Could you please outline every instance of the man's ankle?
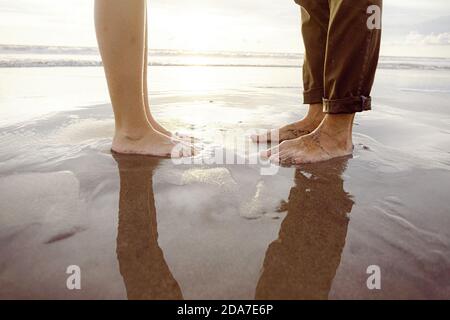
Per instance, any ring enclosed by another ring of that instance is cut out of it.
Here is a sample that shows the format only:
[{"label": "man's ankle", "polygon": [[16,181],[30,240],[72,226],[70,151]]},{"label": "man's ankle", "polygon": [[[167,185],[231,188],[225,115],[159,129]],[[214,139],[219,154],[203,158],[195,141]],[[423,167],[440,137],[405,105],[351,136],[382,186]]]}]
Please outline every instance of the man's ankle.
[{"label": "man's ankle", "polygon": [[322,121],[326,114],[323,111],[323,105],[321,104],[311,104],[309,107],[308,112],[306,118],[311,120],[315,122],[319,122],[318,124]]},{"label": "man's ankle", "polygon": [[354,116],[354,114],[327,114],[319,128],[320,131],[334,140],[340,144],[344,145],[346,148],[351,147],[352,143],[352,131]]},{"label": "man's ankle", "polygon": [[326,127],[340,129],[350,129],[352,128],[355,114],[326,114],[324,118],[323,125]]}]

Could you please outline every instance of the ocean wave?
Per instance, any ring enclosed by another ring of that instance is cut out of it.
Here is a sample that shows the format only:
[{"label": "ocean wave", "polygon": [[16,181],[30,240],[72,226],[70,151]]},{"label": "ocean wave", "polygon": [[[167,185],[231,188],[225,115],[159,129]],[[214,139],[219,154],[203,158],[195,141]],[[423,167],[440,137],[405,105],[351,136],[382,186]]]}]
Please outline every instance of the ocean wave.
[{"label": "ocean wave", "polygon": [[99,53],[98,49],[94,47],[74,47],[52,46],[30,45],[5,45],[0,44],[0,54],[67,54],[90,55],[95,55]]},{"label": "ocean wave", "polygon": [[[28,59],[13,59],[11,60],[0,60],[0,68],[37,68],[41,67],[45,68],[54,67],[99,67],[103,65],[100,60],[72,60],[58,59],[50,60]],[[301,64],[284,64],[244,63],[190,63],[168,62],[150,62],[149,66],[165,66],[206,67],[248,67],[271,68],[301,68]],[[406,70],[450,70],[450,65],[439,65],[404,63],[385,63],[381,62],[378,66],[379,69]]]},{"label": "ocean wave", "polygon": [[[209,52],[178,50],[170,50],[159,49],[150,51],[149,60],[151,66],[190,66],[223,67],[302,68],[303,55],[299,53],[242,52],[235,52],[221,51]],[[45,46],[0,45],[0,68],[73,67],[98,67],[102,65],[97,48],[89,47],[67,47]],[[450,59],[440,58],[389,57],[385,56],[380,58],[379,69],[408,70],[450,70]]]},{"label": "ocean wave", "polygon": [[438,94],[449,94],[450,92],[450,90],[438,89],[432,89],[414,88],[400,88],[400,91],[407,92],[427,93]]},{"label": "ocean wave", "polygon": [[35,59],[37,60],[31,59],[12,59],[10,60],[0,60],[0,68],[26,68],[49,67],[97,67],[102,65],[101,61],[91,60],[41,60]]},{"label": "ocean wave", "polygon": [[[0,61],[0,68],[36,68],[43,67],[41,68],[56,67],[98,67],[102,66],[101,61],[78,60],[15,60],[13,61]],[[273,68],[300,68],[300,65],[290,64],[269,64],[229,63],[187,63],[165,62],[153,62],[148,64],[151,66],[183,67],[250,67]]]},{"label": "ocean wave", "polygon": [[[262,58],[285,59],[299,59],[303,58],[303,54],[299,53],[267,52],[252,52],[230,51],[204,51],[186,50],[164,49],[150,49],[149,51],[150,55],[165,56],[192,56],[201,57],[234,58]],[[73,47],[55,46],[23,45],[5,45],[0,44],[0,54],[34,54],[57,55],[99,55],[99,50],[95,47]]]}]

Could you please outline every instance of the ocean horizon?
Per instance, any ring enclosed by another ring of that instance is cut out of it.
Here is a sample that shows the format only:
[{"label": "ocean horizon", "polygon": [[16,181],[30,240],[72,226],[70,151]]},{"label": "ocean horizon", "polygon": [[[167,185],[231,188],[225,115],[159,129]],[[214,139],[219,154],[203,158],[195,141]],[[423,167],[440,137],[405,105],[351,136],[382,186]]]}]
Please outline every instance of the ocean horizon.
[{"label": "ocean horizon", "polygon": [[[150,49],[149,54],[149,65],[154,66],[199,66],[222,67],[256,67],[301,68],[305,54],[292,52],[262,52],[240,51],[206,51],[167,49]],[[97,47],[68,46],[20,45],[0,44],[0,68],[65,67],[98,67],[103,65]],[[378,69],[403,70],[450,70],[450,58],[391,56],[381,56]]]}]

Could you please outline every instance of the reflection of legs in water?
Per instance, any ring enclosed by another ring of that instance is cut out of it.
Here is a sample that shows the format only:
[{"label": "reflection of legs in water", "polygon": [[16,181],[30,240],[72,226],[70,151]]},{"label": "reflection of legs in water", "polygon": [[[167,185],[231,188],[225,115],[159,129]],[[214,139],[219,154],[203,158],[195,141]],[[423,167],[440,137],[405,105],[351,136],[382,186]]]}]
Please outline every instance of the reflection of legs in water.
[{"label": "reflection of legs in water", "polygon": [[121,272],[126,287],[128,299],[182,299],[182,294],[178,284],[172,275],[164,259],[163,253],[157,242],[157,229],[155,204],[152,181],[153,170],[158,166],[158,160],[153,158],[140,156],[115,155],[115,159],[118,163],[120,178],[119,223],[117,241],[117,255]]},{"label": "reflection of legs in water", "polygon": [[[327,163],[305,166],[301,171],[297,169],[295,177],[295,186],[291,189],[288,206],[288,213],[281,226],[279,238],[271,244],[267,250],[262,273],[256,289],[256,299],[327,299],[337,269],[339,265],[347,231],[348,221],[347,215],[351,212],[353,202],[344,190],[341,175],[346,166],[346,160],[337,160]],[[311,175],[309,178],[303,175],[302,171]]]}]

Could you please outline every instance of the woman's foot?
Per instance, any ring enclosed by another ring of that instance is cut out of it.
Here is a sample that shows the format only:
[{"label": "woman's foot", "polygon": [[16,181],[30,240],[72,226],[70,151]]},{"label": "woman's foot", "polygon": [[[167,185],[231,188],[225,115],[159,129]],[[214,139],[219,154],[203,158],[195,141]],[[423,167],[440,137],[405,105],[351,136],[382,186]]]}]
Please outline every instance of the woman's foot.
[{"label": "woman's foot", "polygon": [[188,157],[196,155],[196,149],[192,144],[186,143],[168,136],[150,127],[142,130],[117,130],[112,143],[112,151],[117,153],[126,154],[135,154],[164,157],[171,157],[175,158],[180,157]]},{"label": "woman's foot", "polygon": [[352,134],[353,115],[328,115],[319,127],[310,134],[291,140],[282,142],[280,145],[266,151],[262,155],[263,157],[270,158],[271,162],[278,163],[284,165],[290,165],[319,162],[350,155],[353,151]]},{"label": "woman's foot", "polygon": [[285,126],[279,129],[274,129],[262,134],[258,135],[252,135],[251,138],[254,142],[281,142],[287,140],[291,140],[308,134],[312,132],[319,126],[323,119],[325,115],[322,110],[323,108],[322,104],[315,104],[310,106],[308,112],[304,119],[294,123]]},{"label": "woman's foot", "polygon": [[196,140],[194,137],[189,135],[176,132],[174,133],[168,130],[159,123],[152,115],[150,111],[148,105],[146,108],[146,116],[148,121],[154,129],[155,130],[162,134],[166,136],[171,137],[177,140],[180,140],[184,142],[191,143],[195,142]]},{"label": "woman's foot", "polygon": [[173,134],[168,130],[161,125],[152,115],[150,111],[149,106],[146,105],[145,109],[147,109],[145,111],[148,122],[150,123],[154,130],[158,131],[160,133],[169,137],[171,137]]}]

